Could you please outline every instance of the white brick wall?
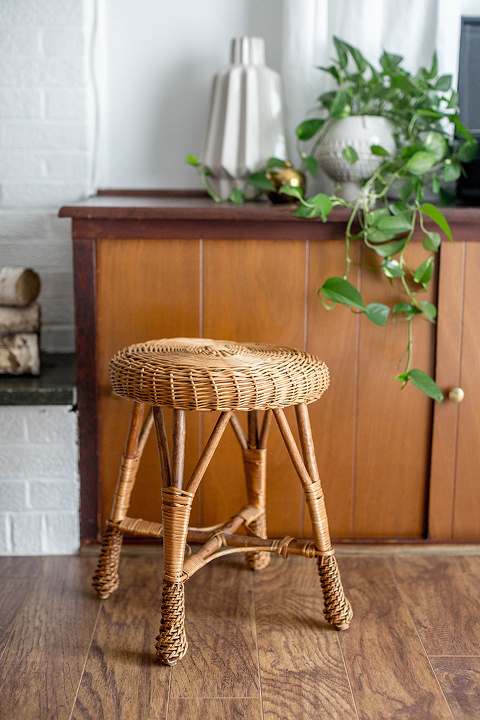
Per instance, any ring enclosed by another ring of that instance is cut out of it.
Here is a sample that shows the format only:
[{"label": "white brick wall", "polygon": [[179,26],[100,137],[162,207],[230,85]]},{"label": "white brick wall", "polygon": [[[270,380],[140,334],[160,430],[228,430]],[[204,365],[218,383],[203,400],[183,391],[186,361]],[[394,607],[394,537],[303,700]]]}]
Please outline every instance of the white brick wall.
[{"label": "white brick wall", "polygon": [[43,288],[40,298],[43,310],[42,347],[53,352],[74,350],[72,257],[69,221],[55,218],[60,206],[80,199],[89,189],[91,170],[91,134],[90,84],[87,62],[93,0],[0,0],[0,265],[26,266],[35,268],[41,275]]},{"label": "white brick wall", "polygon": [[38,407],[0,407],[0,555],[49,554],[73,553],[79,549],[79,485],[77,465],[77,416],[70,406],[44,406]]}]

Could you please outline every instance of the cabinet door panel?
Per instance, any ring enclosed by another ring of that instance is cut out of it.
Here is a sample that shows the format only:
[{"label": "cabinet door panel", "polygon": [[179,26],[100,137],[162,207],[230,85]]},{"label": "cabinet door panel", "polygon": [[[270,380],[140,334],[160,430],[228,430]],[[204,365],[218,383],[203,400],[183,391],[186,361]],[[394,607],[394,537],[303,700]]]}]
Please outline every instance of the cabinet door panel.
[{"label": "cabinet door panel", "polygon": [[[438,318],[436,380],[443,393],[447,395],[450,388],[460,385],[461,356],[463,328],[463,310],[466,243],[457,241],[453,244],[444,241],[441,248],[438,308]],[[432,444],[429,509],[429,538],[435,541],[453,540],[453,517],[455,486],[457,437],[459,410],[460,406],[445,399],[441,404],[435,404]]]},{"label": "cabinet door panel", "polygon": [[430,498],[430,537],[434,540],[450,540],[468,542],[478,542],[480,538],[480,489],[479,485],[480,467],[480,383],[480,345],[478,329],[478,319],[480,311],[480,296],[478,292],[478,278],[480,271],[480,242],[469,240],[446,245],[441,250],[439,317],[437,351],[437,380],[445,396],[453,387],[460,386],[466,392],[462,404],[454,404],[446,397],[442,404],[435,407]]},{"label": "cabinet door panel", "polygon": [[[303,348],[305,343],[306,267],[306,251],[304,241],[253,240],[204,240],[204,336],[246,342],[259,342]],[[269,533],[273,536],[300,535],[303,505],[299,481],[292,467],[276,426],[272,428],[268,452],[267,508]],[[206,474],[203,485],[204,522],[209,525],[227,518],[245,502],[244,483],[239,451],[230,429],[219,447]],[[210,432],[214,419],[206,414],[204,418],[204,435]]]},{"label": "cabinet door panel", "polygon": [[[98,242],[97,258],[98,278],[97,306],[98,316],[99,422],[101,529],[109,515],[132,403],[111,396],[107,364],[115,352],[133,343],[169,336],[195,336],[199,335],[200,309],[199,305],[200,287],[200,242],[193,240],[104,240]],[[152,436],[146,446],[129,512],[130,516],[156,521],[161,520],[161,486],[158,456],[155,442]],[[199,429],[198,416],[192,412],[187,419],[187,445],[186,472],[192,471],[199,454]],[[198,523],[198,501],[192,519]]]},{"label": "cabinet door panel", "polygon": [[458,435],[454,509],[453,540],[478,541],[480,537],[480,376],[480,334],[478,330],[480,313],[480,294],[478,288],[478,280],[480,272],[480,242],[467,242],[466,247],[463,327],[460,384],[466,396],[458,408]]},{"label": "cabinet door panel", "polygon": [[[362,315],[360,322],[359,349],[355,513],[354,537],[421,537],[425,531],[432,400],[409,384],[403,391],[395,377],[396,371],[404,368],[404,360],[399,364],[407,345],[407,323],[390,321],[386,327],[375,326]],[[362,263],[368,268],[362,269],[361,289],[365,304],[378,301],[390,304],[404,299],[397,281],[390,288],[380,273],[372,272],[368,267],[380,264],[377,255],[370,251],[362,253]],[[414,325],[414,349],[413,366],[431,374],[433,370],[434,325],[417,319]],[[416,268],[425,258],[425,252],[420,243],[412,243],[409,249],[408,260],[410,267]],[[432,301],[433,287],[420,298]]]},{"label": "cabinet door panel", "polygon": [[[327,312],[319,299],[317,292],[327,278],[333,276],[342,276],[345,269],[344,245],[339,240],[310,242],[309,262],[308,351],[325,361],[330,371],[330,387],[320,401],[309,406],[318,464],[324,490],[331,534],[337,538],[352,538],[352,506],[354,495],[355,422],[357,387],[357,349],[359,317],[340,306]],[[310,537],[312,532],[310,520],[307,512],[303,536]],[[355,268],[350,275],[350,281],[358,284],[359,272]],[[358,262],[358,247],[352,247],[352,257]]]}]

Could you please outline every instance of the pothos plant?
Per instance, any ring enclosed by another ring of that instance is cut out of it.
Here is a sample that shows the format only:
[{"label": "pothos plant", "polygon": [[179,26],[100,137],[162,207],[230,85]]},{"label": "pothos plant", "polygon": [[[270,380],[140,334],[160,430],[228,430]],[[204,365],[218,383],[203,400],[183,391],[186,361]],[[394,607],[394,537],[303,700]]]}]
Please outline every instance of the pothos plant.
[{"label": "pothos plant", "polygon": [[[444,396],[432,377],[413,366],[413,323],[416,317],[435,324],[437,312],[436,306],[422,297],[435,273],[435,258],[443,236],[454,242],[446,217],[437,206],[424,200],[425,190],[431,190],[439,196],[440,205],[450,204],[456,198],[448,185],[460,177],[463,163],[472,161],[478,155],[478,144],[459,118],[458,95],[452,88],[452,76],[438,74],[436,53],[429,69],[422,68],[414,75],[402,68],[402,56],[383,52],[378,69],[367,61],[359,50],[334,37],[337,56],[331,66],[318,68],[330,74],[338,88],[321,95],[314,116],[310,116],[297,127],[298,149],[306,169],[313,177],[317,175],[316,151],[331,124],[350,115],[380,115],[390,120],[396,145],[393,155],[379,145],[371,145],[371,154],[384,160],[367,180],[362,181],[358,197],[350,204],[334,194],[320,193],[307,198],[298,187],[285,186],[278,191],[293,196],[302,204],[293,215],[304,218],[320,218],[325,222],[335,206],[351,208],[346,230],[345,272],[343,276],[327,278],[317,293],[328,311],[340,303],[355,313],[362,313],[373,323],[384,327],[389,320],[406,322],[407,339],[404,370],[396,376],[404,388],[408,382],[440,403]],[[379,256],[381,272],[389,283],[396,284],[405,297],[391,308],[380,302],[365,303],[359,291],[348,279],[352,266],[358,264],[352,259],[351,249],[354,242],[362,242]],[[208,172],[194,156],[187,156],[186,161],[195,167],[207,191],[216,202],[231,201],[241,204],[246,196],[241,190],[234,190],[228,198],[220,198],[214,193],[208,180]],[[283,165],[283,160],[271,158],[264,169],[250,177],[249,183],[261,191],[276,191],[269,175]],[[410,267],[405,254],[417,228],[423,233],[423,247],[428,255],[418,267]],[[349,146],[343,152],[344,159],[355,167],[358,157],[354,148]],[[389,199],[393,188],[399,199]]]},{"label": "pothos plant", "polygon": [[[190,154],[185,157],[185,162],[194,167],[204,188],[214,202],[219,203],[231,202],[237,204],[242,204],[246,199],[246,192],[240,188],[234,187],[227,197],[220,197],[215,191],[209,179],[212,174],[210,170],[204,166],[196,156]],[[284,160],[273,157],[268,159],[261,171],[251,174],[247,180],[246,184],[256,188],[257,192],[250,200],[256,200],[261,195],[262,191],[271,192],[278,192],[269,178],[270,174],[283,168],[285,164]]]},{"label": "pothos plant", "polygon": [[[452,76],[438,75],[436,54],[429,69],[421,68],[414,76],[403,68],[401,56],[383,52],[378,69],[369,63],[359,50],[334,37],[337,56],[330,67],[320,68],[334,78],[338,89],[320,95],[317,117],[309,117],[296,128],[300,152],[307,170],[315,177],[317,173],[316,150],[329,126],[341,118],[351,115],[380,115],[390,120],[396,145],[393,156],[379,145],[371,145],[371,154],[384,160],[362,185],[356,200],[348,204],[335,195],[319,194],[306,199],[296,188],[284,188],[280,191],[296,196],[302,205],[294,215],[308,218],[321,217],[325,222],[334,205],[348,205],[351,209],[346,230],[345,272],[343,277],[329,277],[318,291],[322,304],[329,310],[339,303],[356,312],[363,313],[373,323],[383,326],[390,320],[407,322],[407,344],[403,371],[396,376],[404,388],[408,382],[439,402],[443,399],[443,394],[433,379],[420,369],[413,367],[413,322],[416,317],[435,324],[437,312],[436,306],[422,297],[435,273],[435,257],[444,236],[453,242],[452,234],[445,216],[438,207],[423,198],[427,189],[439,196],[440,205],[449,204],[456,197],[447,185],[461,177],[463,163],[472,161],[478,155],[478,144],[459,118],[458,95],[452,88]],[[348,279],[353,264],[351,245],[358,240],[379,255],[380,269],[388,282],[397,284],[405,297],[391,308],[383,303],[373,302],[367,305],[358,290]],[[411,267],[407,261],[407,250],[417,228],[423,233],[423,247],[428,255],[418,267]],[[344,159],[355,167],[358,157],[354,147],[347,146],[343,152]],[[393,188],[399,199],[392,201],[389,196]],[[310,141],[311,147],[305,152],[303,143]]]}]

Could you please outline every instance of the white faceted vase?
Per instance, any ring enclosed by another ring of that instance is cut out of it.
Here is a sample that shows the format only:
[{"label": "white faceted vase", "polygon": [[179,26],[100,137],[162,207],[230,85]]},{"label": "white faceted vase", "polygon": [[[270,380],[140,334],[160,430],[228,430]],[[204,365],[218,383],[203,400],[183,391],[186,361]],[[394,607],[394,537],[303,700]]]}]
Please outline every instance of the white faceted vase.
[{"label": "white faceted vase", "polygon": [[[375,171],[387,158],[373,155],[371,151],[371,145],[380,145],[391,154],[395,153],[396,145],[393,136],[393,126],[386,118],[378,116],[349,116],[334,122],[327,131],[317,151],[317,158],[320,165],[329,177],[338,182],[341,186],[337,192],[338,196],[349,202],[353,201],[357,198],[360,191],[360,182],[371,177]],[[359,159],[353,164],[348,163],[343,156],[343,150],[349,146],[353,147],[357,153]]]},{"label": "white faceted vase", "polygon": [[280,75],[265,65],[264,39],[255,37],[243,37],[232,40],[231,66],[217,73],[214,78],[209,120],[203,159],[204,166],[211,172],[210,180],[216,192],[222,197],[228,197],[233,187],[244,189],[249,175],[260,169],[271,156],[286,160],[286,147]]}]

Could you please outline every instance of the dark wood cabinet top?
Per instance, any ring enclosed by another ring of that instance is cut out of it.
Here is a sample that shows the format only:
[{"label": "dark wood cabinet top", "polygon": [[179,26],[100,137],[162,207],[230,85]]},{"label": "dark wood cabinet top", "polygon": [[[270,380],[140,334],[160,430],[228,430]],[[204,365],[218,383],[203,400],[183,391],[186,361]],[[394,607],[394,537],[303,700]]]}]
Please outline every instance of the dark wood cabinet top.
[{"label": "dark wood cabinet top", "polygon": [[[252,201],[238,206],[229,202],[216,203],[201,191],[191,190],[176,191],[162,190],[155,191],[101,190],[98,194],[80,202],[62,207],[59,212],[59,217],[70,217],[77,220],[105,220],[114,221],[119,220],[202,221],[229,222],[233,221],[252,222],[305,224],[322,223],[321,218],[311,219],[294,218],[295,205],[274,205],[267,201]],[[480,207],[454,206],[441,209],[450,224],[471,226],[477,225],[480,230]],[[328,223],[346,223],[351,210],[344,208],[336,208],[329,216]]]},{"label": "dark wood cabinet top", "polygon": [[[292,217],[297,205],[273,205],[267,201],[253,201],[238,205],[229,202],[216,203],[204,193],[195,191],[151,191],[143,193],[132,191],[113,191],[109,193],[102,191],[97,195],[75,204],[62,207],[59,213],[59,217],[71,217],[77,219],[140,220],[186,220],[229,221],[234,220],[280,222],[290,221],[298,222],[303,220]],[[344,222],[348,217],[348,212],[343,209],[335,213],[333,220]]]}]

